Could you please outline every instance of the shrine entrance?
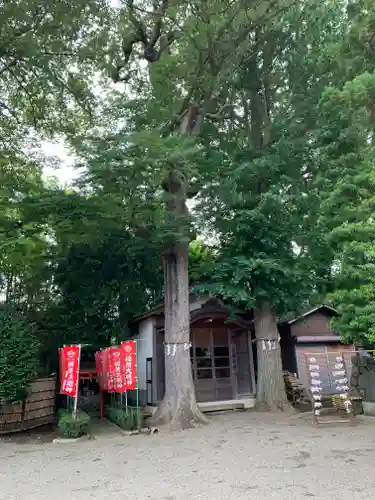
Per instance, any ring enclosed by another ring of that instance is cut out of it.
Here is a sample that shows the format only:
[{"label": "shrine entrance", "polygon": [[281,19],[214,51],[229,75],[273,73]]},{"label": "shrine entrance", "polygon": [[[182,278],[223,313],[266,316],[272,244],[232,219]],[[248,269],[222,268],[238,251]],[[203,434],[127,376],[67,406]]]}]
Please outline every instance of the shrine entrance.
[{"label": "shrine entrance", "polygon": [[78,408],[84,411],[93,417],[103,416],[103,403],[102,396],[97,379],[97,374],[95,362],[95,352],[99,349],[95,346],[89,345],[83,345],[81,351],[80,366],[79,373]]},{"label": "shrine entrance", "polygon": [[[197,401],[201,403],[226,403],[254,398],[255,390],[255,371],[250,324],[238,317],[230,321],[228,311],[215,305],[206,305],[192,311],[190,315],[190,356]],[[144,376],[145,397],[148,405],[158,405],[163,398],[165,391],[165,347],[164,320],[162,316],[149,330],[154,333],[154,350],[155,356],[146,358]]]},{"label": "shrine entrance", "polygon": [[231,333],[226,327],[214,325],[212,327],[198,328],[200,327],[192,328],[191,337],[192,346],[191,349],[191,358],[193,377],[196,389],[196,397],[199,402],[227,400],[234,398],[235,387],[233,376],[233,362],[231,354]]}]

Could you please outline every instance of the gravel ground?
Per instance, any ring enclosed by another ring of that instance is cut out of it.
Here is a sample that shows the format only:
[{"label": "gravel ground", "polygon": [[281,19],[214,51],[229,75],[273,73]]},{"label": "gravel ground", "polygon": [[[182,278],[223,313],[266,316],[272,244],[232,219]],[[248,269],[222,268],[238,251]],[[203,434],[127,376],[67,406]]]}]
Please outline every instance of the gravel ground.
[{"label": "gravel ground", "polygon": [[309,498],[317,500],[370,500],[374,498],[375,475],[375,422],[361,421],[353,427],[342,424],[313,428],[309,415],[287,417],[254,412],[219,415],[211,418],[211,425],[178,433],[161,432],[150,436],[143,435],[127,437],[114,434],[94,441],[83,441],[73,444],[49,444],[0,442],[0,500],[84,500],[88,499],[171,500],[270,500],[301,500]]}]

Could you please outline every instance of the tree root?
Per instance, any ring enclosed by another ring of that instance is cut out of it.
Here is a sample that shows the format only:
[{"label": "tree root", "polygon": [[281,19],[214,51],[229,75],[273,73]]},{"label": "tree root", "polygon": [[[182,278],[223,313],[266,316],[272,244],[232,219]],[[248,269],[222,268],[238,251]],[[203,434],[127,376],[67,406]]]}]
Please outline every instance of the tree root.
[{"label": "tree root", "polygon": [[195,404],[193,408],[175,408],[163,402],[162,402],[155,414],[150,418],[148,422],[150,426],[155,427],[166,426],[171,430],[183,430],[195,427],[202,424],[208,424],[208,420]]}]

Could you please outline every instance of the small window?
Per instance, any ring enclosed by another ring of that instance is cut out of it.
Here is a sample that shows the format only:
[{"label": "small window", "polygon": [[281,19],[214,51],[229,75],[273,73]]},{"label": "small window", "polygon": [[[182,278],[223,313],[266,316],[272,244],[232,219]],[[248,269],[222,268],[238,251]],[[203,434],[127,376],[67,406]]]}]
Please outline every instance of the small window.
[{"label": "small window", "polygon": [[230,366],[230,362],[229,357],[222,357],[220,358],[215,358],[215,367],[228,367]]},{"label": "small window", "polygon": [[211,355],[210,349],[208,348],[196,347],[195,350],[195,355],[197,358],[200,357],[206,357]]},{"label": "small window", "polygon": [[203,368],[204,369],[197,369],[197,379],[212,379],[212,371],[211,369],[207,369]]},{"label": "small window", "polygon": [[206,357],[208,358],[196,358],[196,367],[199,368],[211,368],[212,366],[212,358],[210,357]]},{"label": "small window", "polygon": [[219,368],[215,369],[215,376],[217,379],[224,378],[230,378],[230,369],[229,367],[227,368]]},{"label": "small window", "polygon": [[214,349],[214,356],[223,357],[229,357],[229,347],[227,346],[215,346]]}]

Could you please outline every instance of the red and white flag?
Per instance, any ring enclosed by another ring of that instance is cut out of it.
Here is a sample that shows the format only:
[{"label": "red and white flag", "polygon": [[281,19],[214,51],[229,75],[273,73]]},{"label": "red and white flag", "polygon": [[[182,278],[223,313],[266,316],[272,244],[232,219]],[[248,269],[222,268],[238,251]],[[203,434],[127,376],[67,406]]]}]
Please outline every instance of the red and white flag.
[{"label": "red and white flag", "polygon": [[65,346],[59,350],[60,366],[60,372],[61,382],[60,393],[72,397],[77,397],[78,388],[79,370],[80,346],[76,345],[72,345],[70,346]]},{"label": "red and white flag", "polygon": [[124,373],[125,385],[127,390],[133,390],[137,389],[137,378],[136,343],[135,341],[129,341],[121,343],[121,348],[123,353],[124,361]]}]

